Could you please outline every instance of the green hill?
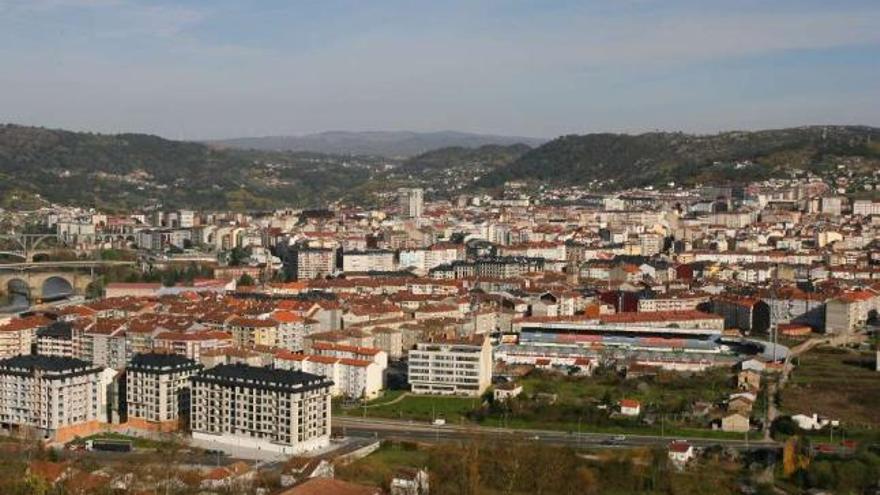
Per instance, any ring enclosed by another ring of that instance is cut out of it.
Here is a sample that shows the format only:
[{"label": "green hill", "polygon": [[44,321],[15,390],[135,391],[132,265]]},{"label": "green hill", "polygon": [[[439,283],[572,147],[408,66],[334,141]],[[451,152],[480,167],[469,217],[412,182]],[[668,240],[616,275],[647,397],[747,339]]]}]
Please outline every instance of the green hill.
[{"label": "green hill", "polygon": [[727,132],[714,135],[691,135],[682,133],[608,134],[573,135],[561,137],[528,152],[508,166],[492,171],[478,181],[477,186],[496,187],[510,180],[529,180],[571,184],[587,184],[594,180],[611,181],[618,187],[653,185],[674,181],[684,184],[756,180],[780,175],[791,169],[823,170],[854,157],[867,169],[877,169],[880,165],[880,129],[856,126],[816,126],[749,132]]},{"label": "green hill", "polygon": [[106,135],[10,125],[0,126],[0,207],[26,208],[38,206],[46,201],[116,210],[159,204],[174,207],[256,209],[284,206],[319,206],[330,200],[342,198],[350,188],[371,178],[377,160],[303,153],[221,150],[203,144],[168,140],[149,135],[137,134]]}]

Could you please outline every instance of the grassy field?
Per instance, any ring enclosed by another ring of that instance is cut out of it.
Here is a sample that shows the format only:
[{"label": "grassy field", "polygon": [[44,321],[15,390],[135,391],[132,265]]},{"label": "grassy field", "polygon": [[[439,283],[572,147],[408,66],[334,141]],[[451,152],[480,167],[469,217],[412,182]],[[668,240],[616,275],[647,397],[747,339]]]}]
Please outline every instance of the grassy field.
[{"label": "grassy field", "polygon": [[782,393],[782,410],[789,414],[807,414],[816,413],[834,419],[839,419],[846,427],[867,428],[880,428],[880,373],[873,370],[874,358],[873,354],[840,349],[824,348],[816,348],[800,357],[799,365],[795,367],[789,382]]},{"label": "grassy field", "polygon": [[[570,377],[553,374],[536,373],[521,380],[524,390],[514,410],[506,411],[484,407],[481,399],[441,396],[407,396],[400,399],[401,391],[388,392],[382,397],[369,402],[366,407],[342,408],[339,413],[347,415],[422,421],[442,418],[451,424],[477,423],[483,426],[496,427],[503,426],[520,429],[542,429],[573,432],[577,431],[616,434],[664,435],[669,437],[744,438],[742,434],[734,434],[707,429],[704,419],[698,422],[684,420],[682,415],[696,401],[718,402],[733,391],[733,376],[729,370],[713,370],[706,373],[684,376],[671,373],[649,378],[626,380],[614,374],[592,377]],[[608,414],[595,409],[603,400],[613,403],[622,398],[640,399],[646,409],[664,416],[664,424],[647,425],[635,420],[621,418],[609,419]],[[556,394],[558,400],[554,405],[529,399],[539,393]],[[593,410],[593,416],[587,415],[586,410]]]},{"label": "grassy field", "polygon": [[732,372],[722,369],[715,369],[703,373],[686,376],[676,373],[662,373],[655,377],[635,379],[624,379],[614,375],[609,375],[590,377],[564,377],[542,374],[533,374],[521,381],[524,395],[528,396],[538,393],[549,393],[556,394],[558,403],[580,405],[610,400],[613,404],[624,398],[639,400],[644,406],[668,413],[680,412],[696,401],[717,402],[725,398],[734,391],[734,378]]},{"label": "grassy field", "polygon": [[400,468],[425,468],[429,460],[429,453],[406,444],[386,442],[375,452],[364,458],[345,466],[337,467],[337,477],[353,482],[379,486],[387,486],[396,470]]},{"label": "grassy field", "polygon": [[468,398],[440,396],[408,396],[395,403],[385,404],[396,398],[399,394],[391,397],[384,397],[368,404],[367,408],[353,408],[345,410],[344,414],[355,416],[377,417],[399,419],[410,419],[420,421],[431,421],[435,418],[444,418],[448,422],[457,424],[466,421],[467,413],[480,407],[481,399],[477,398]]}]

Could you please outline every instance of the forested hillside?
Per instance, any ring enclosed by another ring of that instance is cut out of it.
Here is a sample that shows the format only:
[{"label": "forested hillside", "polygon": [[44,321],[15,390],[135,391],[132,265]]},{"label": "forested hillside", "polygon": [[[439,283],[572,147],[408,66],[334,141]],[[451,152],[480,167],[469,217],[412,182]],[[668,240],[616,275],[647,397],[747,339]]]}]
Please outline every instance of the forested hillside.
[{"label": "forested hillside", "polygon": [[531,180],[573,184],[586,184],[593,180],[614,182],[618,187],[660,184],[668,182],[689,183],[720,181],[746,181],[772,177],[794,168],[816,170],[831,167],[850,157],[864,158],[864,167],[871,169],[880,166],[880,129],[854,126],[817,126],[752,132],[729,132],[713,135],[693,135],[681,133],[611,134],[574,135],[561,137],[526,153],[511,165],[494,170],[479,181],[479,186],[497,186],[509,180]]}]

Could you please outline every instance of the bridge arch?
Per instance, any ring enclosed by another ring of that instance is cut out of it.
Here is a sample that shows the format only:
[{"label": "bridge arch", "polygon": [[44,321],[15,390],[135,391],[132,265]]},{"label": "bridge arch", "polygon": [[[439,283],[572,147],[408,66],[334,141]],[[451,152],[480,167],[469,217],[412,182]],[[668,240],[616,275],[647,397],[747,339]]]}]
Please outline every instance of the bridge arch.
[{"label": "bridge arch", "polygon": [[41,288],[41,295],[42,299],[64,297],[73,295],[75,291],[73,284],[67,277],[61,276],[49,276],[42,281]]},{"label": "bridge arch", "polygon": [[25,279],[16,277],[8,279],[2,288],[5,292],[0,302],[0,306],[27,307],[31,298],[31,288]]}]

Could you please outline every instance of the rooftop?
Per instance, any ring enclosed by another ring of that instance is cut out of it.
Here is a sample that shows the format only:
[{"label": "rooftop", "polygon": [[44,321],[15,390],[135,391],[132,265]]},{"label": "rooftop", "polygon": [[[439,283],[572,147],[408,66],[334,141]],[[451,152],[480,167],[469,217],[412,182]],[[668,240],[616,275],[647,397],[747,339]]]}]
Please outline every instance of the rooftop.
[{"label": "rooftop", "polygon": [[145,353],[135,354],[132,358],[128,367],[134,369],[139,369],[143,370],[150,369],[159,369],[180,368],[195,367],[199,366],[196,362],[181,355],[166,353],[154,353]]},{"label": "rooftop", "polygon": [[266,367],[258,367],[237,363],[235,364],[222,364],[200,372],[194,379],[198,380],[230,382],[241,384],[247,384],[255,386],[272,387],[281,387],[289,389],[309,389],[320,388],[325,386],[329,387],[333,383],[325,377],[299,371],[286,370]]},{"label": "rooftop", "polygon": [[30,355],[18,355],[7,359],[0,360],[0,370],[15,371],[24,371],[31,372],[38,370],[56,372],[61,372],[93,368],[98,369],[91,363],[75,358],[56,356]]}]

